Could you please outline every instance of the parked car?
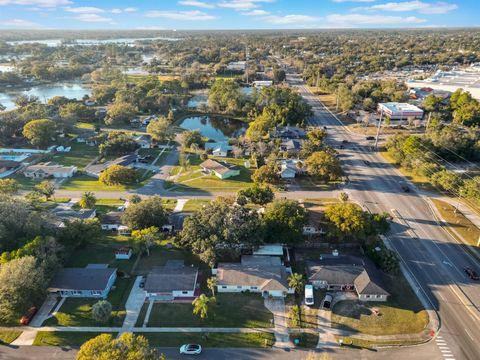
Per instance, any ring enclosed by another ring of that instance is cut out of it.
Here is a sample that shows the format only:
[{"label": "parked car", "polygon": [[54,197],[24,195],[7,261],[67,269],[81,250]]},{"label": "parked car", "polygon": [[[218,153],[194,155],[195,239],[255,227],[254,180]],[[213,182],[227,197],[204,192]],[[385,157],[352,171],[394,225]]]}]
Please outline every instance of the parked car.
[{"label": "parked car", "polygon": [[202,348],[201,345],[195,344],[185,344],[180,347],[180,354],[195,355],[197,355],[201,353],[202,352]]},{"label": "parked car", "polygon": [[371,141],[376,139],[375,138],[374,136],[367,136],[366,139],[367,140]]},{"label": "parked car", "polygon": [[326,309],[330,309],[333,298],[331,295],[327,294],[326,294],[324,299],[322,303],[322,307]]},{"label": "parked car", "polygon": [[140,288],[144,288],[146,279],[144,278],[146,277],[142,277],[141,282],[140,280],[139,286]]},{"label": "parked car", "polygon": [[468,277],[469,277],[473,280],[479,280],[480,278],[476,271],[469,267],[464,267],[464,270]]},{"label": "parked car", "polygon": [[21,317],[20,322],[21,325],[25,325],[25,326],[29,324],[37,312],[38,311],[37,307],[34,306],[30,308],[26,314]]},{"label": "parked car", "polygon": [[310,306],[314,305],[314,297],[313,286],[309,284],[308,284],[306,285],[305,286],[305,292],[304,290],[305,296],[305,305]]}]

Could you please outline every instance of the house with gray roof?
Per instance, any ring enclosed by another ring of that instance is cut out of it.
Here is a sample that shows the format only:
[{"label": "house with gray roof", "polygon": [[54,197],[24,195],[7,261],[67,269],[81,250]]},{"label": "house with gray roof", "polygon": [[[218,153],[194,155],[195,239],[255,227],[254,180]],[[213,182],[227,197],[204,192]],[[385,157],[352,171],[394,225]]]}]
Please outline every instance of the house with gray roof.
[{"label": "house with gray roof", "polygon": [[353,291],[357,293],[359,300],[366,301],[387,301],[389,294],[385,289],[384,285],[375,266],[366,259],[352,256],[344,256],[324,255],[318,260],[312,260],[306,261],[306,271],[309,282],[316,288],[322,288],[331,291]]},{"label": "house with gray roof", "polygon": [[87,167],[85,169],[86,174],[93,177],[99,178],[100,174],[104,171],[110,167],[114,165],[118,165],[126,167],[134,167],[138,160],[138,156],[135,152],[131,154],[127,155],[108,161],[101,163],[94,164]]},{"label": "house with gray roof", "polygon": [[78,170],[78,168],[74,166],[66,166],[55,164],[48,162],[48,163],[36,165],[31,165],[25,168],[24,175],[29,178],[38,179],[43,179],[52,177],[61,179],[64,178],[69,178],[73,176]]},{"label": "house with gray roof", "polygon": [[64,268],[55,274],[47,290],[51,293],[55,293],[63,297],[83,297],[106,298],[116,279],[117,275],[117,269],[104,266],[88,266],[84,268]]},{"label": "house with gray roof", "polygon": [[227,162],[212,160],[214,159],[208,159],[200,164],[203,172],[207,174],[212,174],[223,180],[232,177],[240,175],[240,169],[238,166],[226,163]]},{"label": "house with gray roof", "polygon": [[272,256],[261,256],[253,255],[251,256],[243,256],[240,263],[219,263],[216,269],[211,272],[216,275],[218,292],[232,293],[248,291],[256,293],[260,293],[264,296],[283,297],[287,294],[293,294],[295,290],[288,287],[288,277],[291,273],[291,270],[286,268],[282,263],[280,257]]},{"label": "house with gray roof", "polygon": [[154,267],[152,271],[147,274],[144,289],[147,297],[152,300],[172,301],[175,300],[186,300],[193,299],[196,295],[199,271],[198,268],[191,266],[186,266],[182,260],[170,260],[163,266]]}]

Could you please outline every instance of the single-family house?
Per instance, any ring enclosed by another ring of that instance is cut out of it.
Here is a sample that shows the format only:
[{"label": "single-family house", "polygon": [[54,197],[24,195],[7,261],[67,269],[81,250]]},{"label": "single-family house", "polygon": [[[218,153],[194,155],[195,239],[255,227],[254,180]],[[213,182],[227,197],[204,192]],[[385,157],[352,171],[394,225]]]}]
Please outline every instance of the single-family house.
[{"label": "single-family house", "polygon": [[258,81],[253,81],[252,84],[255,88],[260,89],[264,87],[269,87],[273,86],[273,81],[271,80],[256,80]]},{"label": "single-family house", "polygon": [[264,296],[283,297],[287,294],[293,294],[295,290],[288,287],[288,277],[292,270],[286,268],[282,263],[280,257],[272,256],[253,256],[243,256],[240,263],[219,263],[217,269],[213,269],[212,273],[216,275],[218,292],[233,293],[247,291],[260,293]]},{"label": "single-family house", "polygon": [[234,148],[231,146],[226,142],[217,142],[215,143],[206,143],[205,146],[205,150],[210,151],[211,151],[214,156],[222,157],[226,157],[228,156],[228,152],[232,150]]},{"label": "single-family house", "polygon": [[296,177],[298,175],[305,174],[305,170],[300,166],[301,162],[297,160],[293,159],[288,159],[284,160],[280,160],[280,177],[283,179],[292,179]]},{"label": "single-family house", "polygon": [[288,126],[280,126],[278,127],[277,127],[269,134],[271,139],[281,139],[285,140],[294,139],[301,139],[306,138],[306,133],[304,129],[298,127]]},{"label": "single-family house", "polygon": [[117,268],[99,267],[90,267],[88,266],[84,268],[64,268],[56,273],[51,282],[47,290],[51,293],[56,293],[63,297],[87,297],[106,298],[117,277]]},{"label": "single-family house", "polygon": [[138,154],[133,153],[115,159],[113,160],[102,163],[91,165],[85,168],[85,172],[90,176],[99,177],[101,173],[113,165],[119,165],[127,167],[134,167],[138,160]]},{"label": "single-family house", "polygon": [[288,154],[295,155],[299,153],[301,149],[301,145],[302,145],[301,141],[294,139],[290,139],[288,140],[284,140],[280,145],[280,146],[281,151],[286,151]]},{"label": "single-family house", "polygon": [[86,220],[95,218],[96,214],[96,209],[81,209],[77,211],[75,210],[62,207],[58,207],[51,210],[51,213],[61,220],[70,220],[68,221],[77,220]]},{"label": "single-family house", "polygon": [[238,166],[232,165],[222,161],[218,161],[210,159],[207,159],[199,165],[205,173],[209,173],[213,174],[219,178],[223,180],[228,178],[240,175],[240,169]]},{"label": "single-family house", "polygon": [[43,179],[51,177],[56,178],[69,178],[73,176],[78,170],[78,168],[74,166],[65,166],[54,164],[49,162],[44,164],[34,165],[29,166],[24,169],[24,176],[35,179]]},{"label": "single-family house", "polygon": [[146,134],[142,134],[134,138],[135,142],[142,148],[144,149],[148,149],[152,147],[152,141],[151,136]]},{"label": "single-family house", "polygon": [[76,138],[76,142],[80,143],[84,143],[90,146],[94,146],[98,144],[98,134],[95,130],[91,129],[85,129],[81,132],[80,132]]},{"label": "single-family house", "polygon": [[310,260],[306,261],[306,271],[309,282],[316,288],[321,288],[333,291],[355,291],[360,301],[387,301],[389,294],[386,290],[376,268],[366,259],[352,256],[324,255],[318,260]]},{"label": "single-family house", "polygon": [[186,266],[182,260],[168,260],[165,266],[154,267],[152,271],[147,274],[144,288],[146,295],[149,299],[169,301],[174,300],[186,300],[194,298],[197,287],[199,273],[198,268],[191,266]]},{"label": "single-family house", "polygon": [[6,176],[10,175],[20,168],[21,164],[21,162],[9,160],[0,160],[0,178],[6,177]]},{"label": "single-family house", "polygon": [[119,211],[112,211],[107,213],[102,217],[101,222],[101,229],[104,230],[114,231],[118,231],[120,226],[122,225],[121,219],[123,212]]}]

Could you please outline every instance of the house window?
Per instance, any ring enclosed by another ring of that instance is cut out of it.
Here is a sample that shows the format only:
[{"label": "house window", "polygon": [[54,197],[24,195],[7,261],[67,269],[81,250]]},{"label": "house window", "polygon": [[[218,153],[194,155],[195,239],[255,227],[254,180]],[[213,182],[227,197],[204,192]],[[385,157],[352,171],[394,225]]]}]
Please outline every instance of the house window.
[{"label": "house window", "polygon": [[237,286],[237,289],[242,289],[242,286]]},{"label": "house window", "polygon": [[101,291],[93,291],[91,292],[93,296],[100,296],[101,295]]},{"label": "house window", "polygon": [[366,297],[367,299],[370,298],[370,295],[365,295],[365,299]]},{"label": "house window", "polygon": [[74,290],[73,292],[72,290],[72,295],[81,295],[81,292],[79,291]]},{"label": "house window", "polygon": [[226,289],[228,287],[226,286],[222,286],[223,289]]},{"label": "house window", "polygon": [[182,291],[182,294],[188,294],[188,291]]},{"label": "house window", "polygon": [[259,288],[256,286],[251,286],[250,289],[255,290]]}]

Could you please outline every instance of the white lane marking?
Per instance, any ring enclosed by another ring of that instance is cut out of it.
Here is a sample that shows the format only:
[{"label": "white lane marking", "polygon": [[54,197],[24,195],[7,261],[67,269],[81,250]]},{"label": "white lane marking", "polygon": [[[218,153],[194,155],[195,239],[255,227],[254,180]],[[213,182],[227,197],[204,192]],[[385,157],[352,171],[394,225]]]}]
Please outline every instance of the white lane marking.
[{"label": "white lane marking", "polygon": [[472,336],[467,329],[464,329],[466,333],[470,338],[473,342],[474,340]]},{"label": "white lane marking", "polygon": [[441,350],[442,353],[451,353],[451,351],[449,350]]},{"label": "white lane marking", "polygon": [[440,346],[439,348],[442,350],[450,350],[448,346]]}]

